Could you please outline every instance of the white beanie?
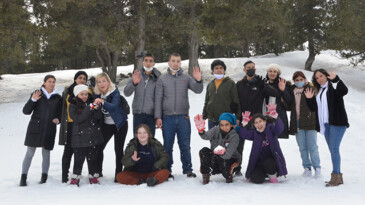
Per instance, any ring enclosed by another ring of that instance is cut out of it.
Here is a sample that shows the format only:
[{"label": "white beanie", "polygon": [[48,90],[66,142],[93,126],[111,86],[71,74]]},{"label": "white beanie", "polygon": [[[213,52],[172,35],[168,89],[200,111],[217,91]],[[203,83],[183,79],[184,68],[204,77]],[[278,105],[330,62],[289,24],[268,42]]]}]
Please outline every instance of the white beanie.
[{"label": "white beanie", "polygon": [[73,92],[75,96],[76,97],[80,92],[84,91],[88,91],[88,86],[87,86],[83,84],[79,84],[81,85],[76,85],[74,88]]},{"label": "white beanie", "polygon": [[281,72],[280,68],[278,64],[269,64],[267,70],[268,72],[269,69],[273,69],[277,71],[279,77],[281,73]]}]

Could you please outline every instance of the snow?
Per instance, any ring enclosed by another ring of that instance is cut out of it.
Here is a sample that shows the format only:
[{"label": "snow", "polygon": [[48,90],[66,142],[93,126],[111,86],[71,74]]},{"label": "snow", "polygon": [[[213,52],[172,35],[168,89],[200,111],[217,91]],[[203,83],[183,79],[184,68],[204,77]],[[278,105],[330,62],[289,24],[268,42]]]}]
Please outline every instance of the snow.
[{"label": "snow", "polygon": [[[44,76],[51,73],[57,77],[56,88],[61,94],[65,85],[71,84],[76,70],[57,71],[46,73],[41,73],[14,75],[3,75],[0,81],[0,160],[1,164],[0,173],[2,180],[0,184],[0,198],[1,204],[86,204],[172,204],[237,204],[241,203],[250,204],[332,204],[363,204],[365,197],[363,193],[365,181],[363,170],[365,170],[364,151],[365,143],[363,136],[365,102],[365,65],[352,67],[349,60],[342,59],[333,51],[325,51],[317,57],[312,68],[334,69],[349,88],[349,93],[344,99],[349,119],[350,127],[346,132],[341,145],[342,169],[344,180],[344,184],[338,187],[328,188],[324,187],[324,181],[329,179],[332,168],[329,151],[323,136],[318,133],[318,141],[323,177],[318,179],[301,177],[303,170],[297,144],[294,135],[287,140],[280,140],[282,150],[287,162],[288,174],[286,178],[279,178],[279,184],[266,183],[261,185],[250,184],[242,177],[235,178],[233,184],[226,184],[224,178],[220,175],[211,176],[211,184],[201,185],[202,178],[199,172],[199,163],[198,151],[205,146],[209,146],[209,142],[200,138],[194,125],[193,118],[196,114],[201,113],[205,95],[205,88],[202,94],[189,93],[190,103],[190,114],[192,127],[191,142],[191,148],[193,167],[198,176],[194,179],[186,178],[182,171],[177,143],[175,143],[173,172],[176,180],[166,182],[153,188],[149,188],[145,185],[135,186],[120,185],[113,182],[114,164],[113,140],[109,142],[105,151],[104,170],[104,177],[100,179],[101,185],[89,185],[87,181],[87,168],[85,164],[79,188],[68,184],[61,184],[61,159],[63,151],[63,146],[55,145],[55,149],[51,153],[51,164],[49,172],[49,178],[46,184],[38,185],[41,175],[41,151],[37,148],[29,173],[27,187],[19,187],[22,161],[27,148],[23,145],[27,126],[30,118],[22,113],[22,108],[32,91],[40,86]],[[265,75],[267,64],[276,63],[280,65],[283,77],[290,80],[293,73],[298,70],[303,70],[304,64],[308,54],[302,51],[295,51],[276,56],[272,54],[251,58],[256,64],[258,74]],[[236,81],[243,77],[242,65],[248,58],[240,58],[230,59],[220,58],[227,64],[227,75]],[[202,69],[205,87],[212,78],[209,64],[215,59],[202,59],[198,61]],[[246,141],[243,156],[243,174],[246,168],[252,142]],[[126,74],[132,71],[133,66],[123,66],[118,68],[118,73]],[[92,77],[101,72],[101,68],[83,69]],[[155,65],[161,72],[166,72],[167,63],[160,63]],[[156,138],[162,142],[162,131],[156,130]],[[118,86],[122,91],[128,79],[123,79]],[[127,137],[127,143],[133,136],[130,128]],[[309,80],[313,72],[304,71]],[[185,60],[182,67],[186,70],[189,62]],[[129,123],[131,128],[133,115],[129,115]],[[132,102],[133,96],[127,98],[128,102]]]}]

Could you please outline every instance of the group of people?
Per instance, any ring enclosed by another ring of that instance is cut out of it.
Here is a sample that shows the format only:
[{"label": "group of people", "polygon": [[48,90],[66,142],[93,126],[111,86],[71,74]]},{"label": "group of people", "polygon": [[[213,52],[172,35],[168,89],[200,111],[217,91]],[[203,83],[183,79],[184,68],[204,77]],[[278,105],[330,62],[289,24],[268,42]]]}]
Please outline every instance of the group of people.
[{"label": "group of people", "polygon": [[[143,58],[143,67],[135,70],[124,89],[124,96],[130,96],[135,93],[132,105],[134,137],[123,150],[128,128],[127,114],[123,107],[123,97],[106,73],[98,74],[87,86],[88,76],[86,72],[80,71],[75,74],[73,84],[65,89],[62,96],[54,91],[56,79],[53,75],[47,75],[40,90],[34,91],[22,110],[24,114],[32,114],[28,127],[25,142],[27,150],[23,163],[20,186],[26,186],[27,175],[36,147],[42,147],[42,174],[40,183],[46,183],[50,162],[50,152],[54,147],[57,124],[61,123],[59,144],[64,146],[62,161],[62,182],[79,186],[83,164],[87,160],[90,184],[99,184],[99,178],[103,176],[103,152],[109,140],[114,136],[115,163],[115,172],[114,181],[123,184],[136,185],[145,183],[149,186],[154,186],[172,177],[173,147],[176,135],[180,152],[183,174],[190,178],[196,177],[192,167],[190,146],[191,132],[188,91],[189,89],[198,94],[203,91],[202,73],[198,66],[194,68],[192,77],[184,73],[181,67],[181,55],[174,53],[169,56],[167,74],[162,74],[155,67],[154,55],[146,54]],[[253,141],[245,176],[250,182],[259,184],[265,182],[278,183],[278,177],[288,175],[284,155],[280,147],[279,138],[287,139],[290,133],[296,137],[304,170],[303,176],[311,177],[313,168],[315,177],[321,176],[321,169],[317,143],[317,131],[324,135],[330,151],[333,167],[330,181],[326,182],[326,186],[337,186],[344,183],[340,167],[340,156],[339,149],[342,138],[349,125],[343,100],[343,96],[347,94],[347,88],[335,73],[319,69],[314,72],[311,83],[307,81],[303,72],[298,71],[293,74],[293,84],[280,77],[281,71],[278,64],[269,64],[265,79],[255,73],[255,62],[247,61],[243,66],[244,78],[236,83],[225,75],[227,67],[223,61],[215,59],[210,66],[215,79],[208,84],[202,113],[195,116],[194,121],[199,134],[202,139],[210,141],[211,146],[202,148],[199,152],[200,162],[200,171],[203,177],[203,184],[209,184],[211,175],[222,174],[228,183],[233,182],[233,176],[241,176],[242,155],[245,140]],[[154,137],[156,128],[162,129],[163,145]],[[74,156],[73,174],[69,173],[72,156]],[[205,119],[208,119],[208,130],[205,131]],[[291,111],[289,127],[287,111]]]}]

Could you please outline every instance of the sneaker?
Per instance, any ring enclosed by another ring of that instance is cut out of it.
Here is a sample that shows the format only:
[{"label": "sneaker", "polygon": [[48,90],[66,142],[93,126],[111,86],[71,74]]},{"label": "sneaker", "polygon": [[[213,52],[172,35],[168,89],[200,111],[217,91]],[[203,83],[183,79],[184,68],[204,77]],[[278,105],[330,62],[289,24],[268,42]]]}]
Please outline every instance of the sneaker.
[{"label": "sneaker", "polygon": [[278,181],[277,177],[272,177],[268,180],[272,183],[278,183]]},{"label": "sneaker", "polygon": [[80,178],[79,180],[80,176],[78,175],[73,175],[71,179],[71,180],[70,184],[73,185],[77,185],[79,187]]},{"label": "sneaker", "polygon": [[188,172],[187,175],[188,178],[195,178],[196,176],[196,174],[192,172]]},{"label": "sneaker", "polygon": [[311,169],[312,168],[305,168],[305,169],[302,175],[304,177],[311,177],[312,176]]},{"label": "sneaker", "polygon": [[150,177],[146,179],[146,182],[148,187],[152,187],[158,184],[159,182],[157,179],[153,177]]},{"label": "sneaker", "polygon": [[99,175],[98,174],[94,174],[94,175],[89,174],[89,183],[92,184],[100,184],[99,180],[98,182],[98,177]]},{"label": "sneaker", "polygon": [[316,178],[320,178],[322,176],[321,173],[321,168],[317,168],[316,170],[315,168],[315,172],[314,177]]}]

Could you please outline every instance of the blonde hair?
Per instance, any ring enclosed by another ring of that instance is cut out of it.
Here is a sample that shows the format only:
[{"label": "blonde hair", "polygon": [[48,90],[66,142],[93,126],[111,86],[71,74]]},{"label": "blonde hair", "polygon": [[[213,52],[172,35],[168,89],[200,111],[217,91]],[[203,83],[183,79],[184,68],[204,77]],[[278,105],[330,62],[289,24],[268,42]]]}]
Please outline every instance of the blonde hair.
[{"label": "blonde hair", "polygon": [[104,77],[109,83],[108,91],[106,92],[110,92],[115,90],[115,85],[112,83],[110,78],[107,73],[103,72],[99,74],[95,77],[95,82],[96,82],[94,90],[95,95],[96,94],[101,94],[101,93],[98,87],[97,82],[100,78]]}]

